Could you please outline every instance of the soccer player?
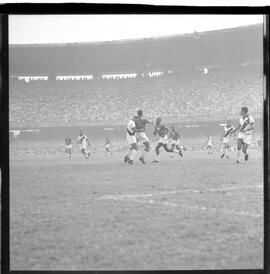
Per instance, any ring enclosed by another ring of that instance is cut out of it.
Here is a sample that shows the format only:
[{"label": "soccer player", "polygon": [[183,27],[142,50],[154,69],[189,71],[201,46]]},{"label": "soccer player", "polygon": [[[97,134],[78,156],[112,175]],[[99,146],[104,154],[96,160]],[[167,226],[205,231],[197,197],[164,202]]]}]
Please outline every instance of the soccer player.
[{"label": "soccer player", "polygon": [[145,163],[145,153],[149,152],[150,148],[150,145],[149,140],[145,132],[146,128],[146,124],[150,124],[154,123],[144,118],[143,117],[143,112],[142,110],[138,110],[137,115],[138,118],[135,123],[136,129],[139,131],[137,132],[136,133],[136,138],[138,143],[140,142],[144,144],[145,147],[143,151],[142,150],[142,154],[139,159],[144,165]]},{"label": "soccer player", "polygon": [[[179,153],[181,157],[183,157],[181,145],[180,147],[180,135],[175,129],[173,125],[171,128],[171,132],[168,138],[170,139],[170,138],[172,139],[171,144],[171,148],[173,151],[176,147],[179,151]],[[171,158],[173,158],[173,152],[171,155]]]},{"label": "soccer player", "polygon": [[238,129],[239,131],[237,138],[237,163],[240,163],[241,151],[243,152],[245,161],[247,161],[249,157],[248,152],[248,148],[251,142],[252,135],[252,131],[254,128],[254,118],[249,115],[247,107],[242,107],[240,113],[241,115],[238,126],[232,131],[232,133],[236,132]]},{"label": "soccer player", "polygon": [[82,130],[80,130],[80,135],[78,137],[77,141],[80,146],[80,150],[85,157],[85,159],[88,159],[90,156],[90,151],[88,151],[86,150],[87,146],[87,144],[90,148],[90,143],[87,136],[85,134],[84,135]]},{"label": "soccer player", "polygon": [[229,159],[229,155],[228,155],[229,153],[230,143],[232,139],[232,131],[234,130],[234,126],[232,126],[230,121],[229,120],[226,124],[226,126],[224,128],[224,133],[222,137],[222,138],[224,145],[224,151],[225,151],[221,156],[221,158],[224,158],[225,155],[227,159]]},{"label": "soccer player", "polygon": [[130,163],[128,164],[133,165],[133,160],[137,153],[138,153],[138,149],[136,136],[136,132],[140,132],[138,131],[140,130],[136,129],[136,123],[138,120],[139,119],[138,116],[135,116],[129,120],[127,126],[127,131],[126,136],[127,142],[129,146],[129,152],[124,158],[124,162],[126,163]]},{"label": "soccer player", "polygon": [[212,136],[209,135],[208,134],[206,143],[207,147],[207,154],[212,154],[213,152],[213,140]]},{"label": "soccer player", "polygon": [[106,136],[105,145],[104,144],[105,148],[106,153],[107,153],[111,152],[112,155],[112,153],[110,149],[111,147],[111,142],[109,138],[107,137]]},{"label": "soccer player", "polygon": [[69,158],[71,157],[72,149],[72,140],[67,133],[65,140],[65,151],[68,155],[69,153]]},{"label": "soccer player", "polygon": [[156,155],[156,159],[152,161],[155,163],[158,163],[159,161],[160,148],[163,147],[166,152],[170,152],[170,153],[174,152],[180,154],[179,150],[175,149],[173,150],[168,148],[168,128],[165,126],[161,124],[161,119],[159,116],[156,120],[156,122],[155,129],[153,134],[156,135],[158,134],[159,138],[159,140],[157,145],[155,149]]}]

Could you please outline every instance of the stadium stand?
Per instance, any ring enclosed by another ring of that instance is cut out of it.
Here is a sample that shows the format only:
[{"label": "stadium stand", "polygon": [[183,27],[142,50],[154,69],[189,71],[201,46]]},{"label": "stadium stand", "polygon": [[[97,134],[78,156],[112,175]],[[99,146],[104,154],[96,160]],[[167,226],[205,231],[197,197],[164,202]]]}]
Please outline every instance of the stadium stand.
[{"label": "stadium stand", "polygon": [[[10,45],[9,51],[10,65],[10,98],[10,128],[37,127],[78,126],[104,123],[124,123],[139,108],[143,109],[146,117],[153,118],[160,116],[171,121],[187,121],[228,119],[239,115],[239,108],[243,105],[248,105],[253,116],[262,116],[263,90],[262,68],[263,52],[262,42],[263,36],[263,30],[262,23],[245,27],[174,36],[123,41],[92,43],[17,45]],[[126,73],[137,74],[137,78],[116,80],[106,80],[101,78],[103,74]],[[63,76],[88,75],[92,80],[58,80]],[[164,72],[161,77],[141,77],[151,72]],[[24,75],[28,78],[27,82],[22,81]],[[38,76],[40,80],[32,80]]]},{"label": "stadium stand", "polygon": [[81,81],[33,81],[28,83],[14,79],[10,81],[10,127],[32,127],[88,125],[96,123],[122,123],[132,116],[138,107],[144,109],[146,116],[153,119],[159,116],[170,120],[174,119],[178,121],[226,119],[239,114],[239,110],[242,105],[253,106],[250,113],[261,113],[263,100],[263,84],[262,75],[253,67],[234,67],[210,70],[207,74],[197,71],[184,74],[167,74],[160,77],[146,78],[138,77],[134,79]]}]

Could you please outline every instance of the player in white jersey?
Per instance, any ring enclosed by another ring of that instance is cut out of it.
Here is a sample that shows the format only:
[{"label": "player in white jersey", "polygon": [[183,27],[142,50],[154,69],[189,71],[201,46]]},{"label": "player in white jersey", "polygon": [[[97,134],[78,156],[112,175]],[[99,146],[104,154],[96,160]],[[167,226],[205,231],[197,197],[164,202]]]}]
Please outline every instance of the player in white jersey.
[{"label": "player in white jersey", "polygon": [[228,160],[229,156],[228,153],[229,155],[230,142],[231,142],[233,137],[232,136],[232,132],[235,128],[236,127],[232,126],[230,121],[229,120],[224,128],[224,135],[223,133],[222,138],[224,145],[224,152],[221,156],[221,158],[224,158],[225,155]]},{"label": "player in white jersey", "polygon": [[244,158],[246,162],[247,161],[249,157],[248,156],[248,148],[251,143],[252,135],[252,131],[254,128],[254,118],[249,115],[247,107],[242,107],[241,110],[241,116],[239,121],[239,125],[231,132],[233,133],[239,130],[239,132],[237,138],[237,163],[240,163],[241,151],[241,149],[244,154]]},{"label": "player in white jersey", "polygon": [[207,152],[208,154],[213,153],[213,140],[212,136],[209,135],[208,134],[206,143],[207,147]]},{"label": "player in white jersey", "polygon": [[110,137],[106,137],[105,144],[104,143],[105,148],[105,152],[108,153],[110,153],[112,156],[111,146],[111,142],[109,138]]},{"label": "player in white jersey", "polygon": [[143,112],[142,110],[138,110],[137,113],[138,118],[135,123],[136,129],[138,129],[138,132],[136,132],[136,138],[138,143],[140,143],[144,144],[144,148],[141,153],[141,155],[139,159],[144,165],[145,163],[145,156],[148,151],[149,153],[150,147],[149,139],[147,136],[145,132],[146,128],[146,124],[153,124],[153,122],[148,120],[143,117]]},{"label": "player in white jersey", "polygon": [[133,165],[133,160],[135,156],[138,152],[138,148],[136,136],[136,132],[139,132],[139,129],[136,129],[136,124],[135,124],[138,120],[138,116],[134,116],[133,118],[129,120],[127,126],[126,130],[127,130],[126,136],[127,142],[129,146],[129,152],[124,158],[124,162]]},{"label": "player in white jersey", "polygon": [[87,144],[90,148],[90,143],[87,136],[85,134],[84,135],[82,130],[80,130],[80,135],[78,137],[77,141],[80,147],[80,150],[87,160],[90,156],[90,152],[91,151],[87,150]]}]

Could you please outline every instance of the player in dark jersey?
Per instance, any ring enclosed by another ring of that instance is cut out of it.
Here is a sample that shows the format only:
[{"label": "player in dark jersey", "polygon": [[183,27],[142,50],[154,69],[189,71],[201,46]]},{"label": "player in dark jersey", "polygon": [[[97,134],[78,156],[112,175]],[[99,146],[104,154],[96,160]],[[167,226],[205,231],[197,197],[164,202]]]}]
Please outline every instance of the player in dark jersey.
[{"label": "player in dark jersey", "polygon": [[166,152],[170,152],[170,153],[174,152],[179,154],[180,156],[179,150],[175,149],[169,149],[168,146],[168,128],[165,126],[161,124],[161,119],[159,116],[156,120],[156,122],[155,129],[153,134],[159,136],[159,140],[157,145],[155,149],[156,155],[156,159],[152,161],[155,163],[158,163],[159,161],[160,148],[163,147]]},{"label": "player in dark jersey", "polygon": [[137,128],[138,132],[136,132],[136,139],[138,143],[143,143],[145,147],[143,151],[142,150],[142,154],[139,159],[144,165],[145,163],[145,153],[149,152],[150,148],[150,145],[149,140],[145,132],[146,128],[146,124],[152,124],[153,122],[143,118],[143,112],[142,110],[138,110],[137,115],[138,118],[135,123],[136,127],[136,130]]},{"label": "player in dark jersey", "polygon": [[69,153],[69,158],[71,157],[72,149],[72,140],[67,133],[65,140],[65,151],[68,155]]},{"label": "player in dark jersey", "polygon": [[[171,128],[171,132],[168,138],[170,139],[170,138],[172,139],[171,144],[171,149],[174,150],[175,148],[179,150],[179,153],[181,157],[183,157],[181,145],[180,147],[180,135],[175,129],[173,125]],[[172,152],[171,158],[173,158],[173,154]]]}]

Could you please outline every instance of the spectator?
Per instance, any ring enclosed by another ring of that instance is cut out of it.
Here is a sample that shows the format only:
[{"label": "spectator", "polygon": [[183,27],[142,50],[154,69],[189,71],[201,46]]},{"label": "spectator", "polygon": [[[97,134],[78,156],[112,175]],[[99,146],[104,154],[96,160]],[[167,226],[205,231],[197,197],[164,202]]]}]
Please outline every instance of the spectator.
[{"label": "spectator", "polygon": [[204,75],[196,72],[184,75],[168,74],[155,78],[142,78],[115,80],[71,81],[36,81],[28,83],[16,80],[10,80],[10,127],[31,127],[77,125],[87,125],[99,122],[123,122],[133,115],[138,108],[142,108],[149,118],[160,116],[166,119],[175,119],[182,121],[198,119],[202,120],[225,119],[232,116],[238,116],[240,107],[244,105],[249,106],[251,113],[262,113],[263,95],[263,79],[257,72],[241,68],[236,70],[231,68],[212,71]]}]

